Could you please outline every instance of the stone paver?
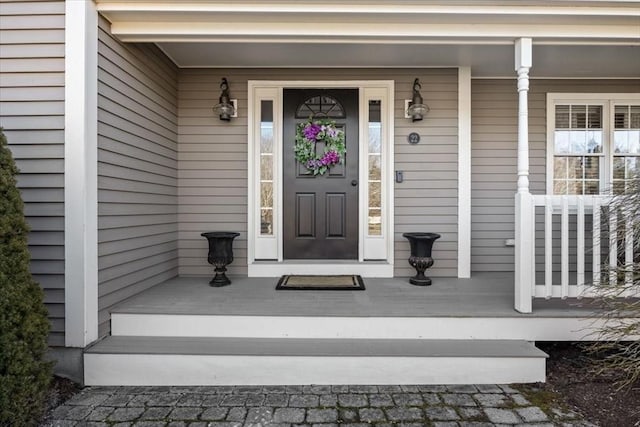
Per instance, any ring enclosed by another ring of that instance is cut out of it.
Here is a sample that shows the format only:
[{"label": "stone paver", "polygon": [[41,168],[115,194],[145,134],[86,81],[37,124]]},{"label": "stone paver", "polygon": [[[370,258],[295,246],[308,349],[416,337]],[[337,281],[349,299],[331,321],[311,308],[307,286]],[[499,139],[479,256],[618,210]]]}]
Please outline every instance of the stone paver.
[{"label": "stone paver", "polygon": [[285,394],[276,393],[272,394],[267,394],[265,400],[265,406],[284,407],[288,406],[289,395]]},{"label": "stone paver", "polygon": [[203,408],[191,407],[176,407],[170,412],[169,417],[172,420],[197,420],[202,412],[203,412]]},{"label": "stone paver", "polygon": [[240,407],[235,407],[230,409],[226,418],[227,421],[243,422],[246,418],[248,412],[246,408]]},{"label": "stone paver", "polygon": [[510,396],[515,403],[515,404],[519,406],[523,406],[530,405],[530,403],[525,397],[520,394],[511,394]]},{"label": "stone paver", "polygon": [[225,419],[228,412],[228,408],[212,407],[206,409],[201,415],[201,419],[206,420],[217,421]]},{"label": "stone paver", "polygon": [[366,408],[364,409],[360,409],[359,414],[360,420],[369,423],[374,422],[378,422],[387,421],[384,413],[381,409],[371,408]]},{"label": "stone paver", "polygon": [[273,416],[273,411],[271,408],[263,407],[258,407],[249,409],[245,422],[246,424],[259,425],[263,425],[271,423]]},{"label": "stone paver", "polygon": [[325,395],[321,395],[319,401],[320,408],[321,407],[333,407],[337,406],[337,396],[333,394],[327,394]]},{"label": "stone paver", "polygon": [[466,394],[455,394],[447,393],[441,395],[442,398],[445,404],[452,406],[456,406],[469,407],[477,406],[477,404],[470,395]]},{"label": "stone paver", "polygon": [[479,402],[481,406],[486,407],[498,407],[505,406],[510,400],[509,396],[505,394],[486,393],[484,394],[474,394],[473,397]]},{"label": "stone paver", "polygon": [[395,407],[387,410],[387,415],[390,421],[413,421],[420,420],[424,418],[423,414],[421,410],[417,408],[407,408]]},{"label": "stone paver", "polygon": [[204,387],[87,387],[53,411],[41,427],[218,427],[343,426],[382,427],[389,426],[480,427],[503,426],[592,426],[577,414],[560,408],[542,409],[532,404],[529,398],[511,385],[339,385]]},{"label": "stone paver", "polygon": [[370,394],[369,397],[369,405],[372,407],[390,407],[394,405],[394,403],[390,395],[386,394]]},{"label": "stone paver", "polygon": [[112,413],[108,416],[108,420],[113,421],[121,422],[126,421],[133,421],[140,418],[141,415],[145,412],[145,408],[135,407],[129,407],[125,408],[118,408]]},{"label": "stone paver", "polygon": [[393,400],[397,406],[419,406],[423,404],[423,401],[421,395],[416,393],[404,393],[400,394],[396,394],[392,395]]},{"label": "stone paver", "polygon": [[274,420],[275,422],[286,423],[300,423],[304,421],[305,417],[305,410],[300,408],[279,408],[275,410]]},{"label": "stone paver", "polygon": [[540,408],[536,407],[527,407],[523,408],[516,408],[516,412],[522,417],[525,422],[543,422],[548,421],[548,417]]},{"label": "stone paver", "polygon": [[172,409],[169,407],[148,407],[139,419],[144,420],[161,420],[165,419]]},{"label": "stone paver", "polygon": [[460,418],[454,409],[450,407],[431,407],[425,409],[426,416],[430,419],[436,421],[449,421],[456,420],[460,419]]},{"label": "stone paver", "polygon": [[294,395],[290,397],[289,402],[289,407],[308,407],[313,408],[319,406],[319,396],[315,395],[308,394],[304,395]]},{"label": "stone paver", "polygon": [[367,400],[366,395],[354,394],[345,394],[343,395],[338,395],[338,405],[345,407],[366,407],[368,404]]},{"label": "stone paver", "polygon": [[516,414],[514,411],[506,409],[494,408],[487,408],[484,410],[490,421],[499,424],[517,424],[521,422],[520,418]]},{"label": "stone paver", "polygon": [[337,421],[338,417],[338,411],[335,409],[309,409],[307,412],[306,421],[313,423],[333,423]]}]

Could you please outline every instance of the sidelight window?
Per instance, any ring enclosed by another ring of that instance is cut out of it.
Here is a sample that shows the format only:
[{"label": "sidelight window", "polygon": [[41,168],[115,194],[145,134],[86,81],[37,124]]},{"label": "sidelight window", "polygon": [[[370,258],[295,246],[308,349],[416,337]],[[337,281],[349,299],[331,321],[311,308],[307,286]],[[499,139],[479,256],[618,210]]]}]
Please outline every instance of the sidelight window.
[{"label": "sidelight window", "polygon": [[368,119],[368,201],[368,234],[372,236],[381,236],[382,230],[381,175],[382,134],[381,111],[381,100],[370,100],[368,106],[369,110]]},{"label": "sidelight window", "polygon": [[261,100],[260,139],[260,235],[273,235],[273,228],[274,214],[273,205],[274,201],[273,190],[274,141],[273,101],[269,100]]}]

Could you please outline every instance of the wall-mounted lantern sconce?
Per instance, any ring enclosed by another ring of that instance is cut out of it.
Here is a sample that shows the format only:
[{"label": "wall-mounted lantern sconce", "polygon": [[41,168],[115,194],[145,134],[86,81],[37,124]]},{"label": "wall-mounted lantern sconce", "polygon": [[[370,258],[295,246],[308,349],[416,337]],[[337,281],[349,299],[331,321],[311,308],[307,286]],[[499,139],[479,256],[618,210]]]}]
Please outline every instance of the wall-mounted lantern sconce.
[{"label": "wall-mounted lantern sconce", "polygon": [[220,86],[221,92],[219,99],[219,104],[215,105],[213,108],[214,113],[219,116],[220,120],[226,121],[230,121],[231,117],[237,117],[237,99],[230,99],[229,89],[229,85],[226,78],[222,78]]},{"label": "wall-mounted lantern sconce", "polygon": [[409,118],[412,119],[412,122],[421,121],[426,113],[428,113],[430,109],[427,105],[423,103],[423,98],[420,93],[421,85],[418,78],[415,78],[413,85],[413,95],[411,100],[405,100],[405,118]]}]

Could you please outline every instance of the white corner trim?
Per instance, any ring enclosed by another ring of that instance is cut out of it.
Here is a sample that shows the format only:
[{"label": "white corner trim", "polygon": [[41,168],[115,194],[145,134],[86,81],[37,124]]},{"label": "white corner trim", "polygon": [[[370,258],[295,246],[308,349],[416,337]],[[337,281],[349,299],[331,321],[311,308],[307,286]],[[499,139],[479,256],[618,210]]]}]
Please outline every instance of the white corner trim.
[{"label": "white corner trim", "polygon": [[84,347],[98,338],[97,212],[97,47],[98,15],[93,1],[66,1],[65,7],[65,164],[65,347]]},{"label": "white corner trim", "polygon": [[471,274],[471,71],[470,67],[459,67],[458,72],[458,278],[469,278]]}]

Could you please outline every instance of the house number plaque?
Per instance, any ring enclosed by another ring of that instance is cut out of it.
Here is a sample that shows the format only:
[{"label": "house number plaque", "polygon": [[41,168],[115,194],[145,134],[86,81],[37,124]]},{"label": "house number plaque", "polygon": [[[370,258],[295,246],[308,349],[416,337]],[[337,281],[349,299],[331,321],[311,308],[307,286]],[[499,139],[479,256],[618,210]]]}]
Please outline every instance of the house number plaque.
[{"label": "house number plaque", "polygon": [[420,135],[414,131],[407,136],[407,139],[410,144],[416,144],[420,142]]}]

